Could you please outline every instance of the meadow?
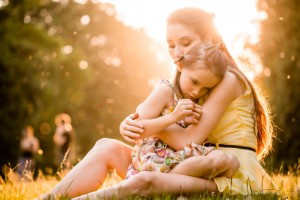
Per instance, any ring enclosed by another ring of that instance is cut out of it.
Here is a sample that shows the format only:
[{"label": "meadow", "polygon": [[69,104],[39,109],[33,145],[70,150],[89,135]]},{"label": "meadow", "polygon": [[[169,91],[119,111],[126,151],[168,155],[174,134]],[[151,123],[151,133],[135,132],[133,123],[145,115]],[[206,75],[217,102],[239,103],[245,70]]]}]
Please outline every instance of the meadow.
[{"label": "meadow", "polygon": [[[276,193],[258,193],[246,196],[235,196],[223,194],[211,194],[207,193],[176,196],[170,194],[156,195],[152,197],[135,197],[129,198],[134,200],[145,199],[161,199],[168,200],[175,199],[179,200],[202,199],[210,200],[211,199],[233,200],[246,199],[260,200],[264,199],[269,200],[277,199],[296,200],[300,199],[300,182],[299,165],[296,168],[285,174],[280,174],[280,173],[272,175],[272,178],[277,185],[278,185],[279,189]],[[24,177],[20,179],[18,175],[16,174],[14,169],[8,168],[4,170],[6,175],[4,179],[2,177],[0,180],[0,200],[31,200],[48,191],[55,186],[58,182],[67,172],[62,170],[56,173],[55,176],[45,176],[40,173],[38,177],[34,181],[30,172],[24,173]],[[102,187],[107,187],[115,184],[122,180],[112,171],[108,176],[107,180]],[[67,200],[72,198],[64,197],[58,197],[57,200]]]}]

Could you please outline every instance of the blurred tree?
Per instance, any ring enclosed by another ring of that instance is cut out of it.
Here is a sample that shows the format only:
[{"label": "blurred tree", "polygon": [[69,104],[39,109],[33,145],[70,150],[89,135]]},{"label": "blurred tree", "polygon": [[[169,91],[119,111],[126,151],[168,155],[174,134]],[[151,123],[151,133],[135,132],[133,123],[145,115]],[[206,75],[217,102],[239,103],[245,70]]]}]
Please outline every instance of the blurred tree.
[{"label": "blurred tree", "polygon": [[[51,66],[56,64],[49,57],[53,51],[57,49],[59,45],[59,41],[48,36],[46,32],[34,25],[29,23],[29,19],[25,20],[25,15],[28,10],[33,10],[44,5],[38,1],[27,1],[22,3],[15,1],[10,1],[6,7],[2,7],[0,11],[0,51],[2,55],[0,58],[0,64],[1,70],[0,81],[1,85],[0,114],[1,125],[0,130],[1,143],[0,162],[1,166],[5,163],[10,162],[13,168],[15,165],[15,159],[18,154],[18,146],[21,129],[27,124],[34,124],[35,128],[38,128],[39,123],[35,119],[39,118],[39,121],[44,120],[45,115],[39,111],[47,111],[47,105],[42,102],[43,95],[47,94],[44,86],[50,73],[46,70]],[[51,110],[51,106],[48,108]]]},{"label": "blurred tree", "polygon": [[266,18],[261,21],[261,29],[260,42],[255,45],[254,49],[258,54],[265,68],[263,72],[265,85],[269,90],[271,104],[273,112],[276,113],[274,120],[279,129],[278,132],[278,139],[275,144],[275,150],[273,154],[278,167],[283,160],[286,165],[292,165],[298,162],[300,155],[300,141],[299,137],[300,123],[300,92],[299,88],[300,84],[300,17],[300,1],[296,0],[284,1],[286,0],[258,0],[258,9],[266,14]]},{"label": "blurred tree", "polygon": [[10,162],[14,167],[17,156],[20,131],[26,124],[32,124],[35,128],[41,144],[44,154],[40,157],[43,167],[52,165],[51,160],[41,158],[52,157],[52,138],[54,130],[54,118],[57,113],[66,112],[71,116],[81,154],[85,154],[97,140],[103,137],[121,138],[118,132],[121,120],[130,113],[134,112],[135,107],[147,96],[157,78],[168,78],[168,61],[159,59],[164,52],[160,45],[151,40],[143,31],[127,27],[117,19],[115,9],[112,5],[99,3],[92,1],[82,4],[69,1],[29,0],[23,1],[11,0],[8,5],[0,7],[0,66],[1,70],[0,79],[1,94],[0,105],[0,165]]}]

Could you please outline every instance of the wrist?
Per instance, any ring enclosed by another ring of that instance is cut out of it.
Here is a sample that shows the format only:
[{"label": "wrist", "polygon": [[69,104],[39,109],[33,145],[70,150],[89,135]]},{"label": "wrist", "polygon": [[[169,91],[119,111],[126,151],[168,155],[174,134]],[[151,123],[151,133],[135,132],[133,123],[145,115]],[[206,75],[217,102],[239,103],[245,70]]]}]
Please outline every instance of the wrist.
[{"label": "wrist", "polygon": [[170,120],[171,124],[177,123],[177,122],[182,120],[182,118],[177,115],[173,112],[167,116],[170,116]]}]

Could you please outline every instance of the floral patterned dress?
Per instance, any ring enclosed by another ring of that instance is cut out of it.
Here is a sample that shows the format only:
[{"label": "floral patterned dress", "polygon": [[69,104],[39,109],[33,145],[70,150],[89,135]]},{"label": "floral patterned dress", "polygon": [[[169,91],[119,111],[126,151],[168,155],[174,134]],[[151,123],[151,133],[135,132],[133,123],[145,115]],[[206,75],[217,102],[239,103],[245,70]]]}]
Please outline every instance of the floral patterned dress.
[{"label": "floral patterned dress", "polygon": [[[160,172],[167,173],[178,164],[187,158],[192,156],[203,155],[207,154],[215,148],[213,147],[207,147],[193,143],[188,143],[182,150],[176,151],[167,145],[166,143],[155,137],[150,137],[138,141],[133,150],[132,155],[132,163],[129,167],[127,172],[126,179],[127,179],[138,173],[142,171],[147,171]],[[163,79],[159,84],[167,84],[172,90],[174,94],[174,104],[169,106],[164,109],[161,115],[165,115],[171,113],[174,109],[178,100],[176,95],[170,82]],[[178,125],[183,126],[182,121],[178,123]]]}]

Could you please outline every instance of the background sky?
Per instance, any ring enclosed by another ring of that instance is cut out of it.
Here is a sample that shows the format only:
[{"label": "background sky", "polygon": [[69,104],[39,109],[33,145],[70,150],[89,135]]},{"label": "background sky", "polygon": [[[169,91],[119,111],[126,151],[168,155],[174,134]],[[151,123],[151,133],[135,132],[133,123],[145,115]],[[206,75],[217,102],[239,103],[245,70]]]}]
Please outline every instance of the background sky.
[{"label": "background sky", "polygon": [[[256,5],[256,0],[245,0],[241,1],[233,0],[171,0],[167,1],[155,0],[148,1],[134,0],[98,0],[103,3],[110,3],[114,5],[118,14],[118,16],[126,25],[144,29],[149,35],[151,37],[165,45],[165,35],[166,19],[169,13],[177,8],[189,6],[198,7],[207,11],[215,14],[215,20],[216,25],[233,56],[237,59],[242,55],[244,55],[250,59],[251,63],[242,63],[249,78],[255,77],[255,74],[260,73],[262,69],[258,59],[250,52],[244,50],[244,45],[245,39],[250,39],[251,42],[255,43],[258,39],[259,31],[258,20],[263,18],[265,14],[257,12]],[[81,2],[85,0],[77,0]],[[248,67],[251,70],[247,70]]]}]

